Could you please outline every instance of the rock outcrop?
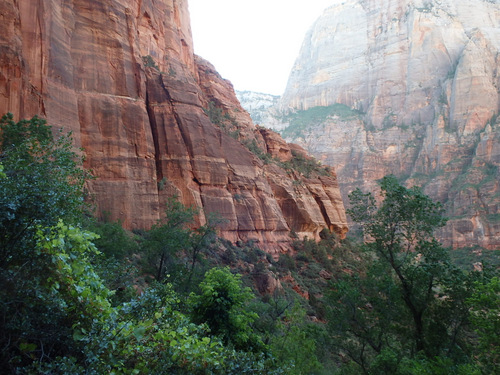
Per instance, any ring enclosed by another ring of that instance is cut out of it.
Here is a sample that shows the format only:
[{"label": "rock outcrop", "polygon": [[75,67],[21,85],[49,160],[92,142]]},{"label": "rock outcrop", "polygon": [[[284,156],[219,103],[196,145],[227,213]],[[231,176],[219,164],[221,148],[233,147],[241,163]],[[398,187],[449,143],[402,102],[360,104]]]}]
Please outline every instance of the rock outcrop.
[{"label": "rock outcrop", "polygon": [[37,114],[47,119],[52,126],[72,131],[77,146],[83,148],[86,166],[97,178],[88,183],[88,190],[95,199],[98,213],[108,213],[113,220],[120,220],[126,228],[148,228],[161,217],[163,204],[169,196],[176,195],[187,205],[200,207],[199,224],[204,223],[209,213],[217,213],[223,221],[220,234],[231,240],[256,240],[269,251],[278,251],[289,243],[291,230],[303,236],[316,237],[325,226],[343,235],[347,229],[344,211],[335,175],[305,177],[296,172],[285,169],[268,156],[266,138],[253,124],[248,114],[240,107],[231,84],[221,78],[210,64],[194,55],[187,0],[114,0],[26,1],[0,0],[0,112],[13,112],[16,118],[27,118]]},{"label": "rock outcrop", "polygon": [[[499,110],[500,6],[497,1],[475,0],[344,0],[327,8],[307,34],[280,104],[281,110],[293,113],[282,118],[286,128],[282,133],[287,140],[299,143],[324,163],[335,166],[345,202],[349,192],[358,187],[372,191],[376,190],[376,180],[392,172],[408,184],[422,185],[426,193],[445,204],[450,224],[439,234],[444,244],[456,247],[478,245],[488,248],[500,248],[500,188],[499,181],[500,169],[498,144],[500,125],[496,120]],[[322,119],[316,115],[318,106],[325,107]],[[309,114],[308,126],[302,125]]]}]

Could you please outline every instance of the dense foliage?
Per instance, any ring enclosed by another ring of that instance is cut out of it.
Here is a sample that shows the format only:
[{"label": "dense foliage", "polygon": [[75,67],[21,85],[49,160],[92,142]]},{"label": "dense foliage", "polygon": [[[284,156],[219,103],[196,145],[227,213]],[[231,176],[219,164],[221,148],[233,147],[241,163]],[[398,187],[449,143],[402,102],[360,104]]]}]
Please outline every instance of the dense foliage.
[{"label": "dense foliage", "polygon": [[[150,230],[134,237],[115,223],[98,223],[85,217],[83,207],[83,183],[86,175],[81,166],[81,159],[72,150],[70,137],[59,133],[55,138],[52,131],[39,117],[14,123],[12,115],[6,115],[1,121],[0,216],[1,237],[0,292],[0,368],[7,373],[32,374],[103,374],[107,373],[134,374],[144,373],[155,374],[283,374],[288,365],[284,363],[279,365],[250,327],[257,315],[245,309],[253,295],[229,269],[212,269],[204,276],[203,254],[211,249],[215,233],[211,224],[192,231],[187,225],[193,220],[194,210],[183,207],[174,199],[168,202],[166,217]],[[214,320],[210,312],[215,309],[223,320]],[[82,229],[83,224],[103,236]],[[169,271],[175,276],[175,282],[169,283]],[[152,269],[155,275],[146,277]]]},{"label": "dense foliage", "polygon": [[[71,149],[71,137],[51,130],[39,117],[15,123],[9,114],[0,121],[0,369],[7,374],[351,374],[494,374],[499,358],[499,278],[496,270],[468,271],[455,267],[432,233],[444,223],[440,205],[429,200],[418,188],[406,189],[390,176],[381,181],[382,196],[379,202],[370,194],[354,191],[350,215],[363,226],[364,244],[341,240],[324,230],[321,242],[294,239],[294,251],[275,259],[250,243],[232,243],[216,237],[217,219],[195,230],[191,226],[197,212],[180,204],[174,197],[167,202],[165,215],[150,231],[126,232],[119,223],[95,221],[86,214],[83,203],[83,185],[87,174],[82,170],[80,157]],[[268,290],[268,281],[277,277],[281,280],[273,291]]]},{"label": "dense foliage", "polygon": [[37,117],[15,123],[11,114],[6,114],[0,121],[0,141],[1,159],[6,177],[2,181],[0,188],[0,245],[3,250],[1,262],[15,261],[17,253],[29,246],[27,242],[33,241],[37,226],[48,226],[55,225],[59,219],[74,221],[81,215],[83,206],[83,183],[87,174],[77,166],[80,160],[72,150],[71,137],[60,133],[55,137],[45,121]]},{"label": "dense foliage", "polygon": [[[61,299],[57,285],[64,269],[67,254],[52,253],[45,243],[49,238],[55,248],[60,246],[59,242],[64,241],[71,244],[73,231],[64,229],[68,239],[61,240],[53,233],[59,228],[63,232],[61,219],[74,223],[83,211],[83,195],[82,190],[85,172],[78,167],[79,160],[72,150],[71,138],[60,134],[56,138],[44,121],[36,117],[15,123],[9,113],[0,120],[0,146],[3,171],[0,177],[0,317],[2,324],[0,331],[0,345],[2,349],[0,367],[7,368],[14,366],[37,353],[38,357],[57,355],[63,348],[71,347],[71,318],[75,312],[69,313],[73,301]],[[75,246],[73,255],[78,258],[81,249]],[[62,311],[61,305],[67,305],[68,310]]]},{"label": "dense foliage", "polygon": [[404,374],[413,372],[419,366],[424,373],[479,373],[480,369],[474,362],[474,342],[468,302],[474,294],[475,289],[488,281],[488,272],[466,272],[456,267],[450,262],[448,252],[433,238],[433,231],[445,223],[440,205],[431,201],[418,187],[408,189],[400,185],[394,177],[385,177],[381,182],[382,202],[378,205],[372,194],[356,190],[350,195],[352,207],[348,212],[355,221],[361,224],[366,241],[362,248],[362,262],[358,272],[344,275],[335,283],[331,295],[330,327],[337,348],[357,370],[367,374],[378,373]]}]

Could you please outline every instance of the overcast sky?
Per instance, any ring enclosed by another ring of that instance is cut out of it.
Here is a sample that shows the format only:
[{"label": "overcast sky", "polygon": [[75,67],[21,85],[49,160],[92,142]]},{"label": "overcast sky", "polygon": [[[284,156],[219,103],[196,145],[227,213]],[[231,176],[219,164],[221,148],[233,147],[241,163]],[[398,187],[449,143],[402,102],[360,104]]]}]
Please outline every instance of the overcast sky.
[{"label": "overcast sky", "polygon": [[237,90],[246,90],[281,95],[285,89],[289,73],[299,52],[305,33],[328,6],[334,4],[337,0],[188,0],[190,11],[195,53],[210,61],[224,78],[229,79]]}]

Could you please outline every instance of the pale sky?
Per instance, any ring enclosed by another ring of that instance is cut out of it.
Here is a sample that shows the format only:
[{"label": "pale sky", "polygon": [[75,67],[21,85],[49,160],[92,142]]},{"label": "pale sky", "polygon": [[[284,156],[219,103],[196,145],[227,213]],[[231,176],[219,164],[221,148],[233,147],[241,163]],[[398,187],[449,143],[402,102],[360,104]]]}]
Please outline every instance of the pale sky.
[{"label": "pale sky", "polygon": [[211,62],[223,78],[229,79],[237,90],[246,90],[281,95],[285,89],[288,77],[299,51],[306,32],[327,7],[339,0],[188,0],[189,4],[195,53]]}]

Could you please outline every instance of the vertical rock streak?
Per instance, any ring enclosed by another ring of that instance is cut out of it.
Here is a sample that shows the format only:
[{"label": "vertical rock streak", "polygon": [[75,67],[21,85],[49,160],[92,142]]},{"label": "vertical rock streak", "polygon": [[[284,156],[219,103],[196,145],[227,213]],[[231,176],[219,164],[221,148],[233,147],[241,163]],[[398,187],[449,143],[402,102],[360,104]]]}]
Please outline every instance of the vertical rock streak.
[{"label": "vertical rock streak", "polygon": [[153,143],[154,147],[155,171],[156,178],[158,186],[158,190],[160,190],[160,183],[162,183],[164,177],[163,173],[161,169],[160,152],[160,147],[158,130],[158,126],[154,115],[152,110],[150,101],[149,100],[149,95],[146,89],[146,99],[145,103],[148,116],[148,121],[150,126]]}]

